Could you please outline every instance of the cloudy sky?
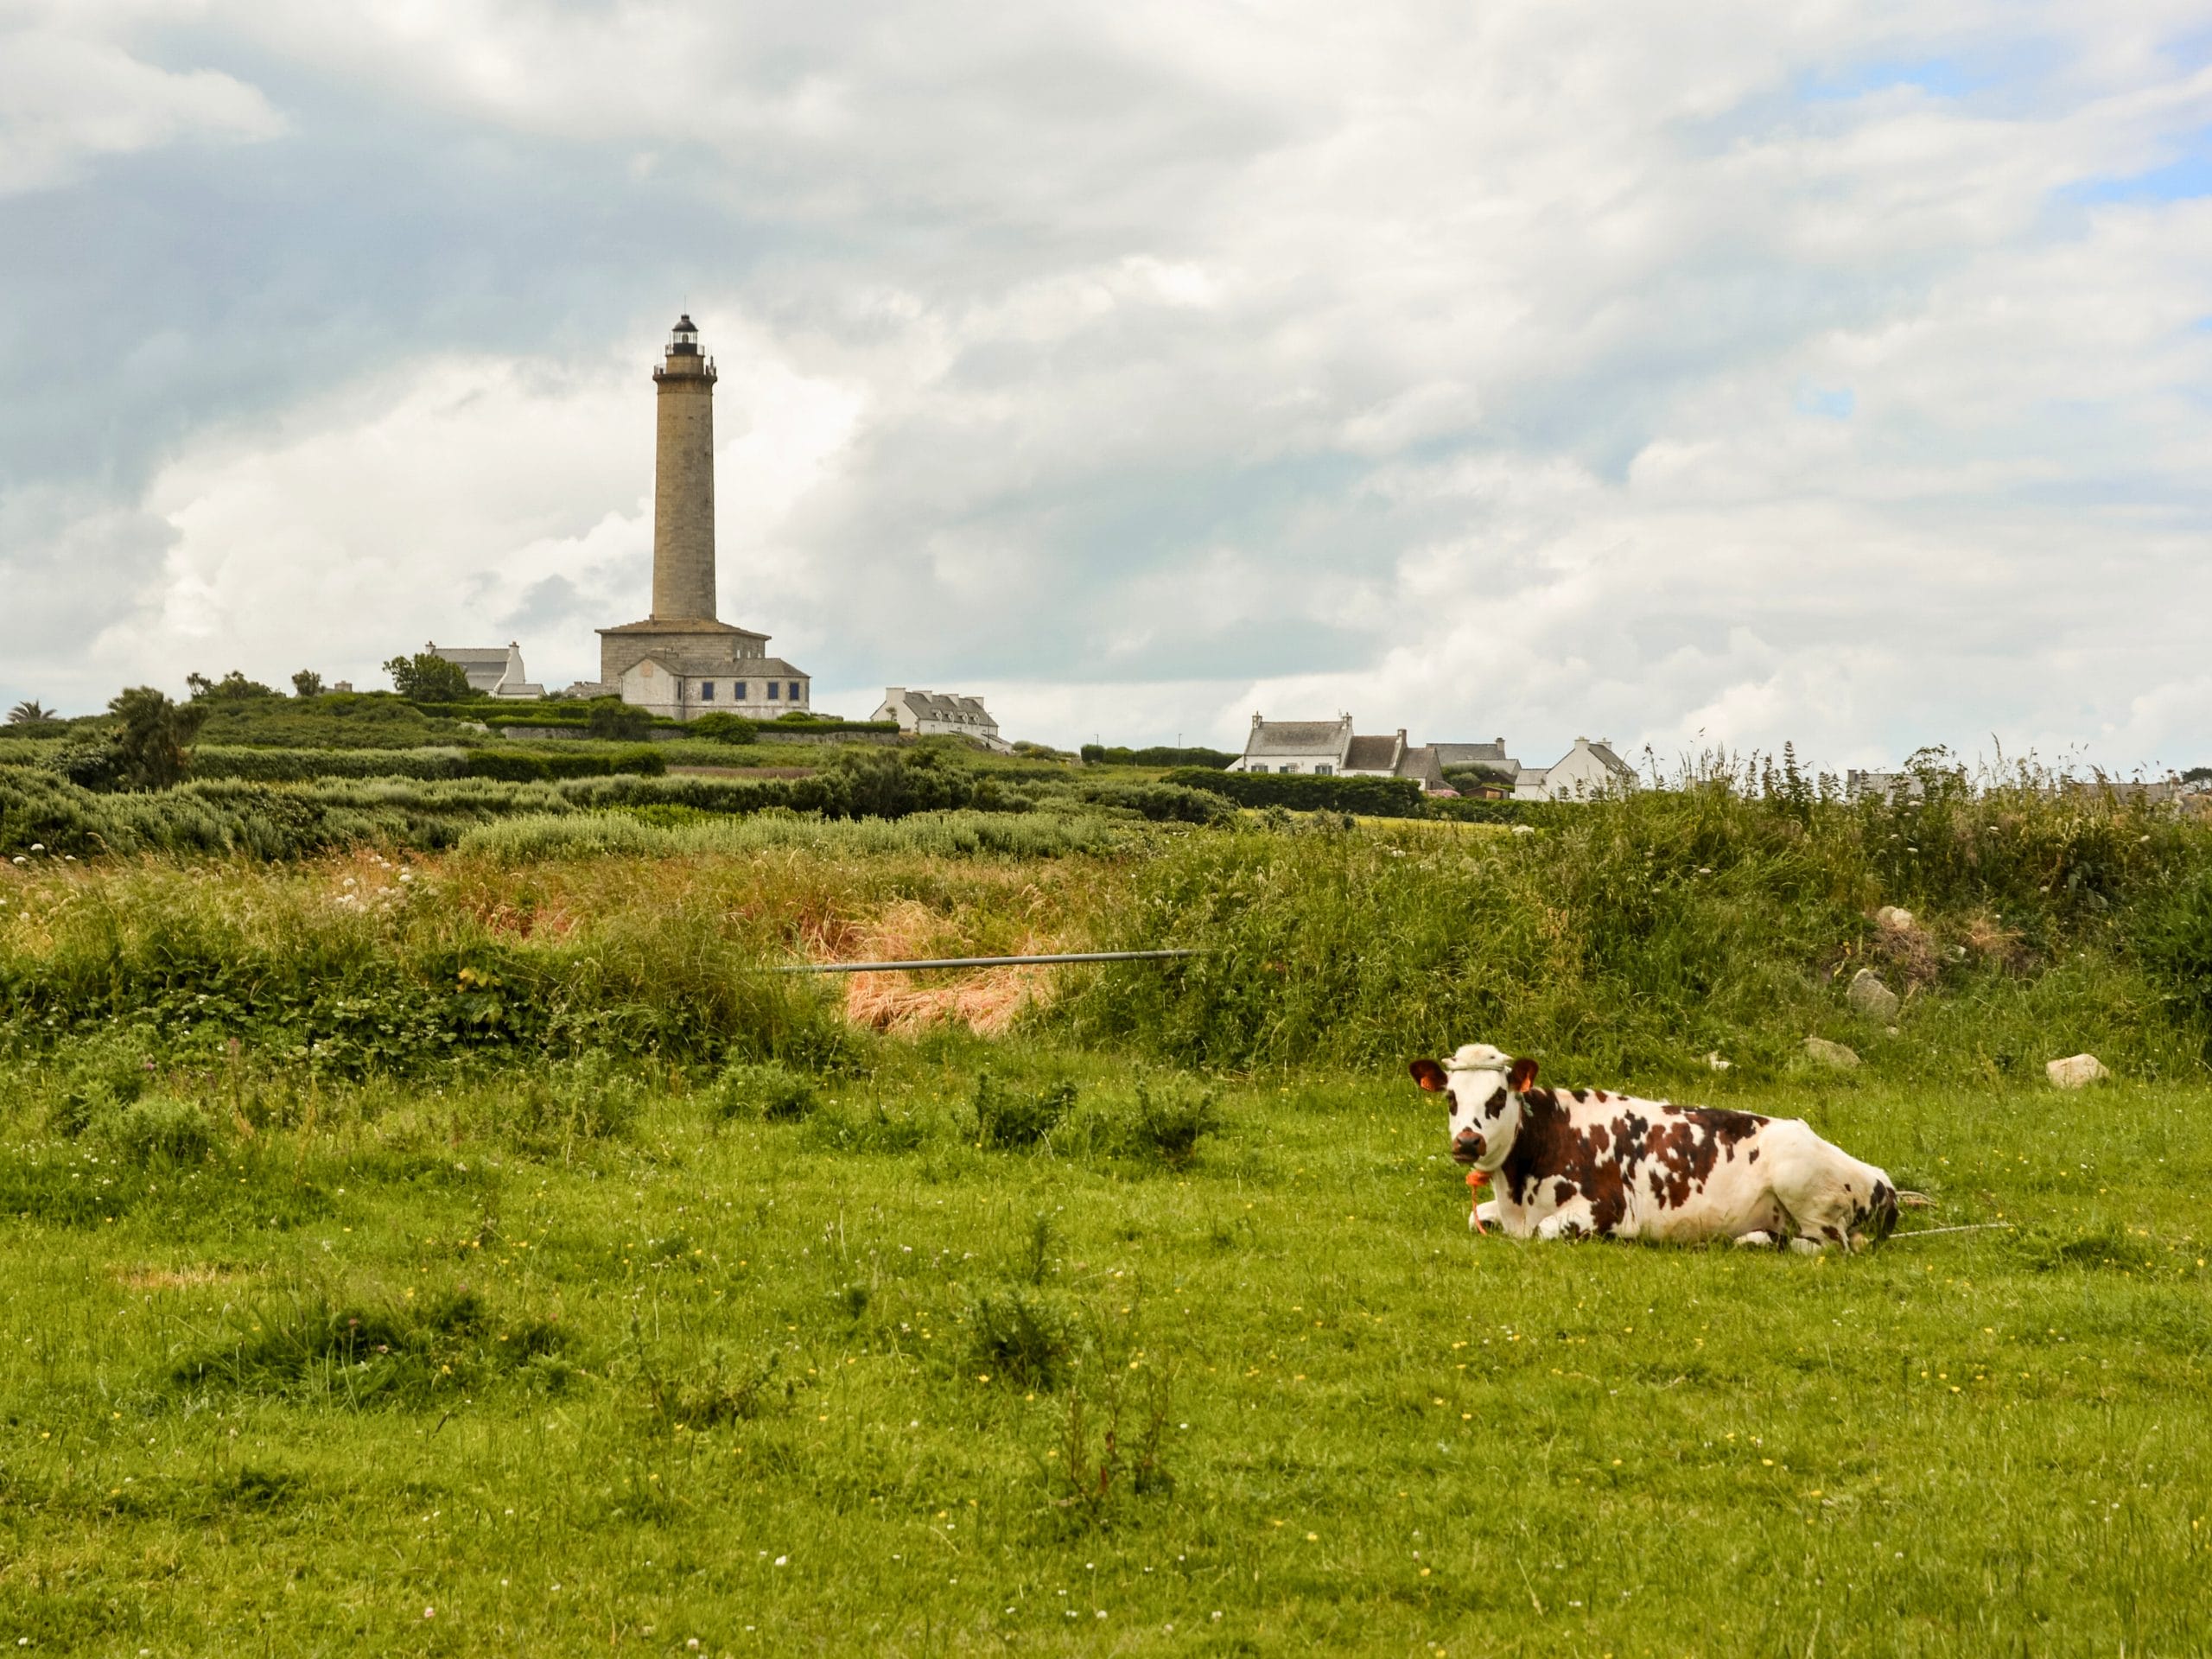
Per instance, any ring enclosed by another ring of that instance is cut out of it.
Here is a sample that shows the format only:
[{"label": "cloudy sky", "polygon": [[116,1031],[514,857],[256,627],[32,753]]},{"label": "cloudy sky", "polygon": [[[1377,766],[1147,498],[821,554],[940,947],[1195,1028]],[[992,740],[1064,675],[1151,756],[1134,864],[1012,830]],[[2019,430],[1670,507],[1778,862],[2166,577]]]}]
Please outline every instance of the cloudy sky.
[{"label": "cloudy sky", "polygon": [[381,685],[378,661],[422,644],[521,641],[534,676],[558,684],[596,671],[595,627],[643,614],[649,588],[652,362],[677,311],[690,309],[716,359],[722,608],[813,672],[823,706],[864,715],[886,682],[987,692],[1012,736],[1240,744],[1249,715],[1333,715],[1422,740],[1505,737],[1533,765],[1584,734],[1659,751],[1795,742],[1827,766],[1885,761],[1930,741],[2143,766],[2212,762],[2212,23],[2205,0],[949,0],[662,4],[558,0],[0,0],[0,696],[90,710],[123,685],[238,668],[276,683],[301,666]]}]

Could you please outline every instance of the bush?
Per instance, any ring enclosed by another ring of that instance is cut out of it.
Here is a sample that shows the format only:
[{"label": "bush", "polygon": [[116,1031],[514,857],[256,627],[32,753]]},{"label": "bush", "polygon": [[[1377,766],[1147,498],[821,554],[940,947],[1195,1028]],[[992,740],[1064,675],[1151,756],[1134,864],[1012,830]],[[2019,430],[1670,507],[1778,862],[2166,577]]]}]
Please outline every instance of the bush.
[{"label": "bush", "polygon": [[747,746],[757,741],[760,729],[760,722],[725,712],[716,712],[702,716],[690,722],[687,731],[690,735],[732,746]]},{"label": "bush", "polygon": [[1215,1096],[1210,1092],[1179,1081],[1165,1084],[1140,1082],[1136,1086],[1135,1108],[1129,1121],[1131,1141],[1135,1150],[1178,1168],[1190,1162],[1202,1137],[1218,1132],[1223,1124]]},{"label": "bush", "polygon": [[391,677],[396,690],[402,697],[421,703],[446,703],[468,701],[479,696],[470,686],[466,671],[458,664],[429,652],[396,657],[383,663],[383,670]]},{"label": "bush", "polygon": [[94,792],[107,792],[120,786],[122,772],[117,751],[112,743],[78,741],[67,744],[48,757],[46,766],[53,773],[78,788]]},{"label": "bush", "polygon": [[1043,1300],[1015,1287],[982,1294],[976,1301],[970,1323],[973,1333],[972,1360],[981,1373],[1023,1388],[1046,1390],[1057,1389],[1068,1373],[1077,1349],[1070,1324]]},{"label": "bush", "polygon": [[974,1101],[980,1145],[995,1149],[1027,1149],[1043,1140],[1065,1119],[1078,1094],[1075,1084],[1064,1079],[1033,1091],[1007,1087],[986,1069],[977,1077]]},{"label": "bush", "polygon": [[113,740],[119,785],[138,790],[167,789],[183,780],[190,772],[189,747],[208,712],[205,704],[180,706],[154,688],[140,687],[126,690],[109,703],[110,712],[118,717],[120,727]]},{"label": "bush", "polygon": [[134,1164],[196,1162],[205,1158],[213,1147],[213,1135],[203,1114],[192,1103],[162,1097],[136,1099],[105,1122],[103,1137],[117,1155]]},{"label": "bush", "polygon": [[812,1115],[820,1101],[816,1081],[777,1062],[734,1064],[725,1069],[716,1082],[711,1097],[713,1113],[723,1120],[748,1116],[772,1122],[792,1122]]},{"label": "bush", "polygon": [[1242,756],[1204,747],[1154,747],[1136,749],[1093,744],[1083,745],[1079,753],[1084,764],[1167,767],[1192,767],[1224,771]]},{"label": "bush", "polygon": [[1167,773],[1164,782],[1223,795],[1245,807],[1278,805],[1294,810],[1330,810],[1372,817],[1414,817],[1424,816],[1425,798],[1419,783],[1410,779],[1292,775],[1184,768]]}]

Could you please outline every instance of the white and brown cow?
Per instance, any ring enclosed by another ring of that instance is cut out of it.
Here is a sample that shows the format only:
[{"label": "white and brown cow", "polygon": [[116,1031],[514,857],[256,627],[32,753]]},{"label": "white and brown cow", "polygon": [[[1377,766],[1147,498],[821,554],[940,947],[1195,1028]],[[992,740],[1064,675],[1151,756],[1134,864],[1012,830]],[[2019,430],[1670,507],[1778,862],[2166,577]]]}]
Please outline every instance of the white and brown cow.
[{"label": "white and brown cow", "polygon": [[1740,1244],[1782,1244],[1810,1251],[1886,1237],[1896,1222],[1899,1193],[1886,1174],[1825,1141],[1803,1122],[1578,1090],[1535,1088],[1536,1061],[1510,1057],[1488,1044],[1470,1044],[1443,1062],[1417,1059],[1409,1069],[1421,1089],[1450,1096],[1452,1155],[1461,1164],[1491,1176],[1497,1195],[1470,1217],[1478,1231],[1493,1223],[1512,1236],[1548,1238],[1586,1234],[1675,1241],[1732,1238]]}]

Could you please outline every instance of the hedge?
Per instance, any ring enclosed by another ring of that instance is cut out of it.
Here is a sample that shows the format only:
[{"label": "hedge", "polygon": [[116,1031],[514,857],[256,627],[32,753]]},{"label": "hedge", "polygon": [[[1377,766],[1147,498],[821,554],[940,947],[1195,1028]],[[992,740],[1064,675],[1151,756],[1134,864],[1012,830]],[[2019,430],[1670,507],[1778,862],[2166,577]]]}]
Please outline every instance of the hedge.
[{"label": "hedge", "polygon": [[1168,772],[1163,782],[1219,794],[1248,807],[1279,806],[1299,810],[1327,810],[1372,817],[1414,817],[1427,816],[1426,799],[1419,782],[1409,779],[1224,772],[1188,766]]},{"label": "hedge", "polygon": [[478,778],[510,782],[532,782],[632,773],[659,776],[666,771],[666,757],[648,745],[609,751],[565,753],[429,747],[402,751],[289,749],[202,746],[194,749],[194,777],[278,783],[308,782],[323,779],[401,778],[416,779]]},{"label": "hedge", "polygon": [[1204,747],[1153,747],[1135,749],[1117,746],[1103,746],[1094,743],[1081,746],[1081,758],[1085,764],[1168,767],[1198,767],[1224,771],[1241,757],[1236,754]]}]

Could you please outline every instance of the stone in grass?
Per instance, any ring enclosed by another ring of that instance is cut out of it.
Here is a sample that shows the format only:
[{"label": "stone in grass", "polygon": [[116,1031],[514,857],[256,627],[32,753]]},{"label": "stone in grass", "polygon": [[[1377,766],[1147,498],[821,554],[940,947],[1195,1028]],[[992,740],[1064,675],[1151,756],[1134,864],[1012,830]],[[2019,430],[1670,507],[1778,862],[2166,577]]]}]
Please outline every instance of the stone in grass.
[{"label": "stone in grass", "polygon": [[2075,1089],[2110,1078],[2111,1073],[2093,1054],[2083,1053],[2070,1057],[2050,1060],[2046,1066],[2047,1076],[2053,1085],[2063,1089]]},{"label": "stone in grass", "polygon": [[1893,906],[1884,906],[1875,912],[1874,919],[1878,925],[1890,931],[1902,932],[1912,928],[1915,919],[1912,912]]},{"label": "stone in grass", "polygon": [[1860,1065],[1859,1057],[1848,1046],[1809,1035],[1804,1041],[1803,1051],[1808,1058],[1818,1063],[1841,1069],[1853,1068]]},{"label": "stone in grass", "polygon": [[1847,1001],[1853,1011],[1869,1019],[1886,1025],[1895,1019],[1900,1006],[1899,997],[1886,986],[1872,969],[1861,968],[1854,976],[1847,992]]}]

